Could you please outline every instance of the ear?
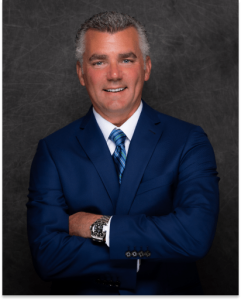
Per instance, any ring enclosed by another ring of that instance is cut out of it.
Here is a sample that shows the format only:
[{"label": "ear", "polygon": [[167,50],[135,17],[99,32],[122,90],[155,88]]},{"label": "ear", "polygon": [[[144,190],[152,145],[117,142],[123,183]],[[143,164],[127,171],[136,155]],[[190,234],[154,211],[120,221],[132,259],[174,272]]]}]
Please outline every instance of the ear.
[{"label": "ear", "polygon": [[76,69],[79,80],[82,86],[85,86],[84,76],[83,75],[80,63],[78,60],[76,64]]},{"label": "ear", "polygon": [[149,56],[146,56],[146,64],[145,73],[144,80],[147,81],[148,81],[150,77],[152,64],[151,65],[151,60]]}]

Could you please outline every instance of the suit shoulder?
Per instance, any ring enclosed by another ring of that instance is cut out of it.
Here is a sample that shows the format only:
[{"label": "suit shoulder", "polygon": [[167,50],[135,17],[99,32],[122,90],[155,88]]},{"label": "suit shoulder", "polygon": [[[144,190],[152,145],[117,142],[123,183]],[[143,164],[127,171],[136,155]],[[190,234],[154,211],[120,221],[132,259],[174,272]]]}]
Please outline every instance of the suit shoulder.
[{"label": "suit shoulder", "polygon": [[184,131],[188,131],[196,129],[198,130],[200,127],[198,126],[182,120],[160,112],[154,109],[145,103],[144,104],[144,108],[147,113],[151,119],[158,120],[162,123],[164,127],[171,130],[172,129]]},{"label": "suit shoulder", "polygon": [[81,118],[76,120],[62,128],[54,132],[43,139],[47,144],[50,144],[55,143],[61,141],[64,143],[71,139],[75,136],[79,129],[82,121],[83,117]]},{"label": "suit shoulder", "polygon": [[152,110],[157,114],[158,118],[162,124],[164,129],[170,134],[172,132],[176,134],[184,134],[184,135],[188,134],[192,131],[196,131],[203,132],[203,129],[199,126],[182,120],[160,112],[153,109]]},{"label": "suit shoulder", "polygon": [[171,116],[158,112],[159,117],[161,121],[162,122],[166,125],[170,127],[170,126],[175,128],[176,129],[184,130],[188,130],[188,131],[197,129],[197,130],[201,127],[196,125]]}]

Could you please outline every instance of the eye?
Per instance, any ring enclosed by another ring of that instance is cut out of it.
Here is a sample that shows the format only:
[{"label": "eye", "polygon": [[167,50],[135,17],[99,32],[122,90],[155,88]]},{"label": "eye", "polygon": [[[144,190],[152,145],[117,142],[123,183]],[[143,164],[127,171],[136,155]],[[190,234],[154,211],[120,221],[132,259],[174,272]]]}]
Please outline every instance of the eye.
[{"label": "eye", "polygon": [[99,61],[97,62],[96,62],[92,65],[96,65],[99,66],[103,64],[103,62]]},{"label": "eye", "polygon": [[124,59],[123,62],[126,63],[130,63],[132,61],[128,59]]}]

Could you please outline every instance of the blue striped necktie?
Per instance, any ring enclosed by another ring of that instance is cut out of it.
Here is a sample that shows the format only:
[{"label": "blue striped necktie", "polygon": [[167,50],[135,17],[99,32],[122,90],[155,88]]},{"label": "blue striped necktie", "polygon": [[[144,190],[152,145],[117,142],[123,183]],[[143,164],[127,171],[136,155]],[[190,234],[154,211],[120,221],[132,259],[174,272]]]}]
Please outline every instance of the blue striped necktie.
[{"label": "blue striped necktie", "polygon": [[126,156],[125,145],[124,145],[126,137],[126,136],[120,129],[116,129],[116,127],[111,133],[109,137],[109,139],[113,141],[116,145],[116,148],[113,154],[114,161],[116,165],[118,170],[119,184],[121,184],[121,181],[123,173],[125,168]]}]

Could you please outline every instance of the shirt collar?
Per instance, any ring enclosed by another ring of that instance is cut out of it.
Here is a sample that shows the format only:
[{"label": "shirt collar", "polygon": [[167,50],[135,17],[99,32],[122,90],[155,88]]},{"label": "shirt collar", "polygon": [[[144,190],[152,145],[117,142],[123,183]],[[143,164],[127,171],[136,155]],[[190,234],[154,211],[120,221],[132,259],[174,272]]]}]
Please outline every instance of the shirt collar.
[{"label": "shirt collar", "polygon": [[113,129],[117,128],[122,130],[130,141],[131,141],[133,135],[138,121],[143,107],[143,105],[142,100],[138,108],[132,116],[123,124],[119,127],[116,126],[105,119],[99,114],[95,111],[94,106],[93,108],[93,112],[97,122],[103,134],[106,141],[106,143],[109,137],[109,136]]}]

